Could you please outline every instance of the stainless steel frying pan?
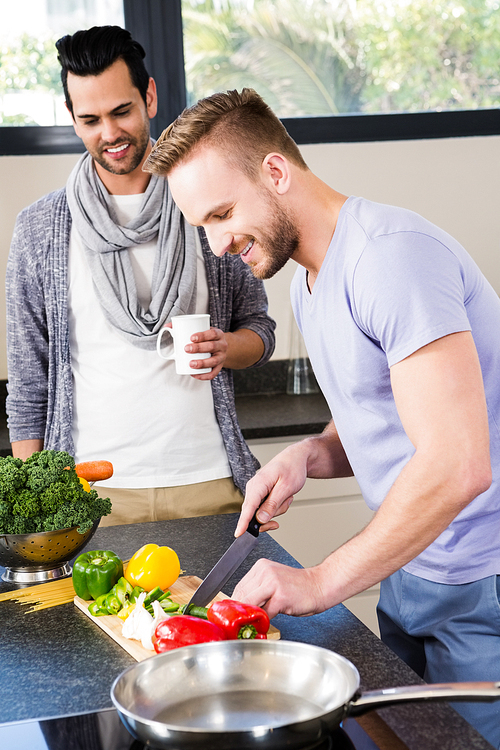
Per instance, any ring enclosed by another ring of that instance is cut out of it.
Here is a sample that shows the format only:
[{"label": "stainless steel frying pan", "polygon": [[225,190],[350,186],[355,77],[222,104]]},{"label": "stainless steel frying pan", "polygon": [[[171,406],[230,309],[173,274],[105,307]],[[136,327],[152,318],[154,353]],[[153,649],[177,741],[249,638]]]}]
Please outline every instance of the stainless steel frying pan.
[{"label": "stainless steel frying pan", "polygon": [[199,750],[214,746],[219,750],[243,750],[284,748],[295,750],[324,738],[348,716],[356,716],[377,708],[403,702],[446,700],[491,701],[500,699],[500,683],[457,683],[403,687],[359,693],[359,673],[352,663],[335,652],[307,644],[285,641],[252,641],[237,640],[193,645],[155,656],[125,670],[115,681],[111,690],[111,697],[123,722],[133,736],[150,746],[172,750]]}]

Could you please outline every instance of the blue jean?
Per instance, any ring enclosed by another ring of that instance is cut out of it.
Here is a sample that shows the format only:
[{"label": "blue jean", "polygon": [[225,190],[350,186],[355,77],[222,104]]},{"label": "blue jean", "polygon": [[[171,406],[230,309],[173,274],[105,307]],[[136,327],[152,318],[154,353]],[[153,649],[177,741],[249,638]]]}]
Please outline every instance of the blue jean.
[{"label": "blue jean", "polygon": [[[491,576],[472,583],[457,585],[438,584],[415,576],[401,570],[382,582],[380,598],[377,611],[382,640],[423,679],[428,683],[474,681],[500,681],[500,576]],[[452,703],[453,707],[496,748],[500,748],[500,700],[492,703],[482,702]]]}]

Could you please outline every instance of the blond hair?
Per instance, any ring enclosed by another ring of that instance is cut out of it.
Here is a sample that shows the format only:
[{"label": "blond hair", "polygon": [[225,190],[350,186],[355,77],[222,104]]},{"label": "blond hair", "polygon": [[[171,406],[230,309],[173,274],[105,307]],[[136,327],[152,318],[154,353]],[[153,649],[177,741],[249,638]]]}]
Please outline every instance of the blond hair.
[{"label": "blond hair", "polygon": [[265,102],[253,89],[245,88],[239,93],[235,90],[213,94],[187,109],[163,132],[154,146],[143,167],[145,172],[166,176],[172,169],[189,156],[198,145],[210,145],[220,150],[231,164],[242,171],[251,179],[255,179],[265,156],[272,152],[281,153],[301,169],[308,168],[297,146],[279,119]]}]

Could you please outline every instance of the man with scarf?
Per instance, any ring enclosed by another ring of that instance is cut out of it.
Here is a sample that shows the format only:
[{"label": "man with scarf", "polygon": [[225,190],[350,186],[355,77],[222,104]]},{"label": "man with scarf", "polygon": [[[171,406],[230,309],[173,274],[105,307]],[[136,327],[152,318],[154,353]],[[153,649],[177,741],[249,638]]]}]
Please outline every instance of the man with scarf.
[{"label": "man with scarf", "polygon": [[[8,423],[14,456],[24,459],[41,448],[67,451],[79,461],[105,459],[113,462],[114,474],[99,490],[113,502],[113,511],[100,524],[129,523],[240,510],[245,485],[258,467],[241,434],[236,415],[231,370],[266,363],[274,348],[274,322],[267,314],[267,300],[262,284],[235,258],[215,259],[204,234],[187,223],[172,199],[166,181],[141,170],[151,148],[149,121],[157,113],[156,85],[144,67],[144,49],[121,27],[107,26],[76,32],[57,41],[63,87],[76,132],[87,149],[71,173],[65,188],[49,194],[21,212],[16,223],[7,270]],[[212,327],[191,344],[191,353],[209,352],[202,365],[213,368],[209,374],[177,376],[173,362],[161,359],[156,352],[157,333],[174,315],[210,312]]]}]

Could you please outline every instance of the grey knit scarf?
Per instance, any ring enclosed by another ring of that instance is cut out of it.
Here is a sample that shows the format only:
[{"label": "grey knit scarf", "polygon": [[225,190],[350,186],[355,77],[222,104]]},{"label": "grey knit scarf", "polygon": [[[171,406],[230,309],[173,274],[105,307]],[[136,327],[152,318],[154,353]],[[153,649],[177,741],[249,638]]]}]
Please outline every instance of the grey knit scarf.
[{"label": "grey knit scarf", "polygon": [[[166,180],[153,175],[144,194],[142,207],[137,217],[125,226],[120,226],[106,189],[97,174],[91,156],[86,152],[78,162],[71,173],[66,186],[68,202],[74,224],[82,239],[97,295],[107,319],[132,345],[151,350],[156,347],[156,335],[164,324],[174,315],[195,313],[196,300],[196,260],[195,229],[187,224],[172,198]],[[134,274],[127,248],[152,240],[158,238],[149,309],[144,310],[138,301]]]}]

